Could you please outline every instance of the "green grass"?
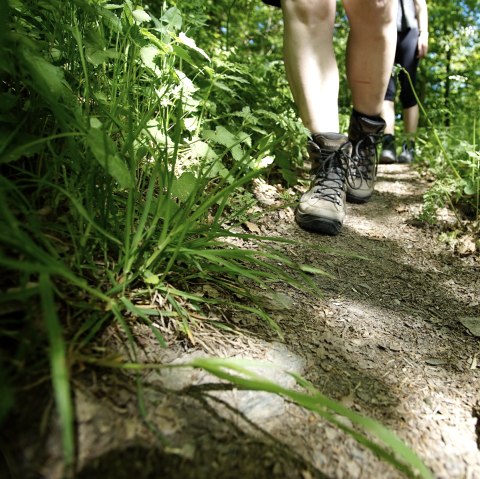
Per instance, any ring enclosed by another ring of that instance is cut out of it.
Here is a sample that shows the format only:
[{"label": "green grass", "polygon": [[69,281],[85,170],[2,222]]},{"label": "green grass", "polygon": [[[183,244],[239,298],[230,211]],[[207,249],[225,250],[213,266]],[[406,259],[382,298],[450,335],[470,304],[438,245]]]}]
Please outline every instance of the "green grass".
[{"label": "green grass", "polygon": [[480,218],[480,153],[477,140],[477,119],[473,117],[473,122],[468,121],[468,128],[463,128],[458,126],[448,127],[434,125],[426,109],[417,94],[407,71],[402,69],[407,76],[419,106],[424,121],[427,127],[417,142],[420,146],[418,157],[422,165],[426,165],[435,178],[435,182],[425,194],[422,218],[431,224],[436,222],[436,212],[439,207],[447,205],[457,219],[457,228],[463,228],[462,223],[468,222],[468,225],[473,225],[473,233],[480,239],[480,227],[475,225]]},{"label": "green grass", "polygon": [[[265,321],[280,337],[283,332],[267,313],[255,305],[255,288],[267,289],[280,280],[300,289],[314,288],[309,274],[323,274],[323,270],[293,263],[281,250],[289,241],[240,233],[242,223],[249,217],[248,186],[254,177],[273,173],[259,167],[275,150],[282,179],[295,182],[294,164],[301,158],[300,138],[304,132],[290,112],[280,115],[271,112],[289,102],[271,106],[271,94],[255,80],[249,65],[239,65],[221,51],[211,58],[187,36],[188,26],[178,8],[162,8],[154,15],[133,2],[110,4],[97,1],[13,0],[0,5],[0,80],[4,88],[0,96],[0,264],[2,268],[0,310],[3,322],[0,337],[9,347],[0,354],[2,393],[0,397],[0,421],[16,408],[16,389],[24,376],[34,383],[37,364],[48,364],[52,391],[62,430],[62,446],[66,466],[75,464],[74,415],[70,382],[75,363],[108,326],[117,322],[125,333],[132,361],[136,361],[135,341],[127,316],[132,316],[150,326],[162,348],[167,344],[151,320],[152,312],[138,307],[137,301],[159,293],[166,299],[165,314],[177,321],[186,337],[191,337],[191,309],[202,312],[202,306],[226,306],[250,312]],[[311,391],[311,395],[285,390],[259,378],[242,379],[225,371],[235,365],[213,361],[193,363],[242,387],[261,389],[285,396],[337,423],[323,408],[327,405],[386,441],[384,450],[351,429],[347,432],[402,471],[409,467],[425,472],[418,460],[383,429]],[[238,92],[255,86],[251,101],[258,95],[270,109],[250,110]],[[207,298],[195,293],[197,286],[210,284],[221,293],[218,298]],[[228,239],[241,239],[250,242],[251,249],[235,248]],[[287,145],[292,156],[280,151]],[[402,456],[396,460],[388,448]],[[299,386],[307,385],[298,377]]]}]

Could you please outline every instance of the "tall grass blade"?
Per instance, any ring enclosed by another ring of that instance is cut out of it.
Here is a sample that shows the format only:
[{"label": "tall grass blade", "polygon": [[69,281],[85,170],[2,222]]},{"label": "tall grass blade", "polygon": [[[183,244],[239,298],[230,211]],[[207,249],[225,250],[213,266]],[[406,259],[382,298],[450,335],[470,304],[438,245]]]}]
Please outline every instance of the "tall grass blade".
[{"label": "tall grass blade", "polygon": [[[341,404],[323,395],[304,379],[294,373],[288,373],[295,378],[298,384],[307,389],[307,393],[285,388],[273,382],[263,378],[245,367],[246,364],[259,366],[259,364],[252,361],[230,360],[211,358],[198,358],[186,365],[201,368],[220,378],[245,389],[271,392],[289,398],[299,405],[315,412],[342,429],[371,450],[381,458],[387,461],[409,477],[420,477],[424,479],[433,479],[433,476],[422,460],[393,433],[376,421],[361,415],[347,408]],[[373,435],[381,444],[374,443],[365,435],[344,425],[335,418],[335,414],[348,418],[355,425],[359,427],[364,431]]]},{"label": "tall grass blade", "polygon": [[63,331],[57,313],[55,304],[53,286],[49,275],[45,273],[41,273],[39,279],[39,285],[43,318],[46,326],[49,343],[49,355],[51,370],[51,375],[56,405],[61,427],[63,453],[65,465],[69,468],[73,467],[75,455],[74,422],[74,418],[72,400],[70,386],[65,342],[63,336]]}]

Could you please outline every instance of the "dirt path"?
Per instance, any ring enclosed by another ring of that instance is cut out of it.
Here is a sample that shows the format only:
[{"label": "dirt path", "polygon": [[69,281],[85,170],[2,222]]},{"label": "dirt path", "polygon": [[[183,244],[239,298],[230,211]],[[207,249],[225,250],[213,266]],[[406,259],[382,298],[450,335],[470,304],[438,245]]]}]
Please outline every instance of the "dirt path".
[{"label": "dirt path", "polygon": [[[151,362],[177,362],[207,354],[268,360],[280,368],[261,372],[284,385],[293,386],[293,380],[281,373],[282,368],[300,373],[325,394],[389,427],[421,456],[437,478],[480,479],[480,433],[475,414],[480,414],[480,342],[461,322],[464,318],[480,318],[480,265],[475,258],[457,258],[426,229],[414,225],[424,186],[418,175],[406,165],[381,166],[375,196],[368,205],[350,205],[344,232],[337,237],[324,237],[302,231],[294,224],[292,210],[272,208],[257,225],[262,232],[302,240],[304,247],[289,247],[289,253],[294,260],[327,270],[334,278],[316,276],[320,298],[279,285],[276,297],[265,302],[286,336],[282,344],[263,323],[242,315],[228,318],[231,323],[244,328],[242,334],[226,334],[205,326],[196,332],[197,347],[177,343],[168,350],[160,351],[146,328],[136,327],[144,349],[142,358]],[[169,442],[169,446],[151,449],[155,433],[148,429],[138,413],[135,384],[123,374],[90,373],[77,381],[76,390],[81,478],[241,478],[394,478],[402,476],[333,426],[276,396],[250,392],[212,390],[211,378],[198,371],[176,370],[168,372],[148,372],[143,397],[149,421]],[[44,470],[50,479],[56,476],[54,447]],[[262,193],[268,204],[277,199],[275,191],[266,187]],[[325,247],[350,254],[326,253]]]}]

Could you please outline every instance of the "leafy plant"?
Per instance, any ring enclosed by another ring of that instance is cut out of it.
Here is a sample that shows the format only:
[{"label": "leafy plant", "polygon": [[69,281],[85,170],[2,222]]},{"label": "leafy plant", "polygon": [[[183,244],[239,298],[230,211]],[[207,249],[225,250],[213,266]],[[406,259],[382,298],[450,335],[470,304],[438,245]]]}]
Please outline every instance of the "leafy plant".
[{"label": "leafy plant", "polygon": [[[125,333],[135,361],[135,340],[126,317],[135,316],[151,327],[161,346],[166,342],[153,325],[148,311],[138,307],[136,300],[158,292],[165,300],[165,313],[177,319],[187,337],[191,336],[191,311],[205,303],[220,304],[227,299],[207,298],[195,293],[195,286],[209,283],[237,301],[229,305],[256,314],[281,335],[276,323],[261,309],[252,305],[251,283],[266,288],[280,280],[302,288],[310,284],[308,274],[319,270],[295,264],[280,252],[284,239],[256,237],[238,232],[247,212],[248,202],[230,201],[258,175],[267,174],[263,168],[274,155],[283,179],[293,184],[302,156],[304,132],[294,114],[278,60],[267,63],[258,60],[256,74],[247,63],[239,64],[240,49],[223,52],[224,36],[210,52],[192,36],[178,7],[162,2],[155,11],[129,0],[114,4],[98,0],[44,1],[11,0],[0,4],[0,79],[3,89],[0,99],[0,245],[2,325],[0,336],[8,345],[7,353],[2,352],[0,420],[8,421],[8,414],[15,405],[15,391],[24,379],[35,385],[37,368],[51,380],[63,435],[62,442],[66,465],[74,464],[74,432],[69,380],[77,352],[91,343],[110,322],[117,321]],[[240,249],[232,244],[235,239],[249,240],[252,249]],[[257,37],[259,51],[269,47]],[[280,92],[272,99],[271,84]],[[248,285],[237,278],[248,278]],[[268,174],[276,174],[271,165]]]},{"label": "leafy plant", "polygon": [[[178,297],[197,304],[222,301],[190,293],[196,284],[212,282],[225,293],[230,292],[241,300],[230,305],[256,314],[280,331],[268,315],[247,301],[253,297],[249,288],[235,279],[241,276],[264,286],[283,279],[301,287],[309,278],[276,248],[268,246],[282,239],[253,237],[230,231],[244,220],[246,204],[228,202],[230,197],[262,172],[261,163],[276,141],[268,136],[256,143],[247,132],[221,126],[212,127],[211,92],[220,87],[207,55],[182,29],[183,19],[178,8],[162,9],[158,18],[130,0],[117,5],[97,2],[46,0],[38,4],[17,0],[7,3],[11,29],[2,37],[0,72],[5,91],[2,95],[1,125],[0,256],[3,315],[7,321],[0,333],[9,344],[10,354],[2,354],[2,374],[6,379],[1,412],[4,419],[14,403],[12,396],[25,368],[49,358],[52,384],[63,429],[63,442],[66,465],[74,462],[73,416],[69,387],[72,351],[87,346],[111,320],[117,320],[134,343],[125,315],[134,314],[151,326],[150,317],[134,305],[136,296],[162,292],[188,337],[190,314]],[[257,244],[253,250],[240,250],[226,240],[239,237]],[[36,339],[24,348],[25,332]],[[161,345],[164,338],[152,327]],[[291,274],[280,263],[298,271]],[[14,310],[21,320],[8,315]]]}]

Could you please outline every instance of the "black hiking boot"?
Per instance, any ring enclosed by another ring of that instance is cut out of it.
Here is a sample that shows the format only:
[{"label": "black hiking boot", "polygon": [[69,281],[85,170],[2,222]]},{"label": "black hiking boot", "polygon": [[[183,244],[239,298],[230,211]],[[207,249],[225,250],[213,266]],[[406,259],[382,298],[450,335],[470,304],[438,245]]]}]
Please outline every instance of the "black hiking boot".
[{"label": "black hiking boot", "polygon": [[302,195],[295,213],[295,218],[298,225],[307,230],[329,235],[337,235],[341,230],[346,212],[345,192],[346,188],[346,173],[351,150],[351,145],[346,136],[338,133],[321,133],[314,135],[308,143],[308,151],[312,165],[310,189]]},{"label": "black hiking boot", "polygon": [[395,143],[395,139],[394,135],[388,134],[384,134],[382,141],[382,150],[379,161],[380,164],[392,164],[397,162],[396,150]]},{"label": "black hiking boot", "polygon": [[375,119],[358,114],[353,113],[350,120],[349,133],[348,137],[352,145],[352,152],[347,183],[346,197],[348,201],[355,203],[363,203],[368,201],[373,194],[378,162],[377,145],[381,139],[386,125],[384,120],[379,117]]}]

